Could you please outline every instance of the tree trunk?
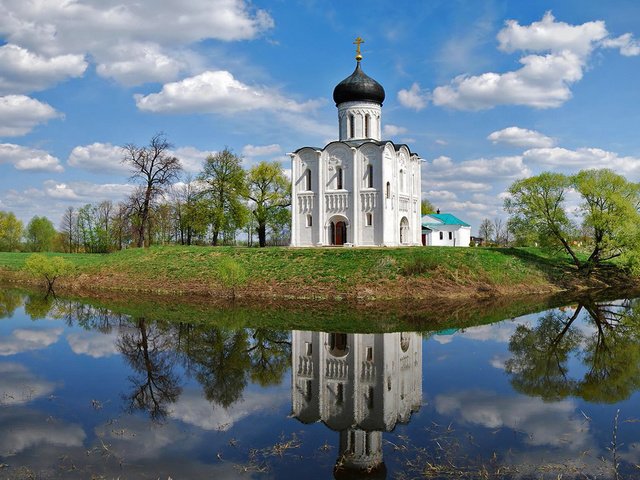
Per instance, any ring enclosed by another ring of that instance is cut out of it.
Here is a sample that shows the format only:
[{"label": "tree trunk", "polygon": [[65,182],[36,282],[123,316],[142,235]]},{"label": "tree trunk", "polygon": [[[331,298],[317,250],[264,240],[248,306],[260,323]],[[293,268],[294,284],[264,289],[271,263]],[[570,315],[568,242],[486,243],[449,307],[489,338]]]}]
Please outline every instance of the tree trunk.
[{"label": "tree trunk", "polygon": [[266,223],[262,222],[259,222],[258,227],[259,246],[261,247],[265,247],[266,245]]}]

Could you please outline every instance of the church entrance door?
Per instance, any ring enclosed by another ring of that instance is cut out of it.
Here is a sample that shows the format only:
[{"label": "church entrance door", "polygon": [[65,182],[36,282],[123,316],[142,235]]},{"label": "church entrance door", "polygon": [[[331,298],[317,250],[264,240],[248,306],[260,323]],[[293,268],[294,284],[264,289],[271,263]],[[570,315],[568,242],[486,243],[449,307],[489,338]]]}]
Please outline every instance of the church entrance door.
[{"label": "church entrance door", "polygon": [[335,223],[334,232],[335,232],[334,243],[336,245],[344,245],[347,241],[347,236],[346,225],[344,221],[339,221]]}]

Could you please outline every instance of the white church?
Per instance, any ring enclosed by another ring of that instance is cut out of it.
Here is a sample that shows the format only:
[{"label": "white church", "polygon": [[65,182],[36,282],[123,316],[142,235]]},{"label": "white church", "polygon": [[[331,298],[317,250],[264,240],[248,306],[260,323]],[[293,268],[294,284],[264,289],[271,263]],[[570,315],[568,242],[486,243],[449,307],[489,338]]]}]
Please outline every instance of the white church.
[{"label": "white church", "polygon": [[338,111],[339,140],[331,142],[323,148],[303,147],[292,153],[292,207],[291,247],[340,245],[355,246],[405,246],[422,244],[421,203],[421,159],[404,144],[399,145],[381,139],[381,118],[385,92],[381,85],[362,71],[360,48],[362,40],[357,38],[356,68],[353,73],[335,87],[333,95]]}]

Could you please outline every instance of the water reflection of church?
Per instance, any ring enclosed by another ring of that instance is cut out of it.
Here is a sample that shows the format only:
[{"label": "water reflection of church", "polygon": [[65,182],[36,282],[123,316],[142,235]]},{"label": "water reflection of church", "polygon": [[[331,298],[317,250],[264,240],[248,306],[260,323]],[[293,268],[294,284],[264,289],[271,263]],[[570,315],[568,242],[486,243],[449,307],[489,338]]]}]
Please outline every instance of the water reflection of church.
[{"label": "water reflection of church", "polygon": [[340,449],[334,472],[336,478],[348,477],[357,472],[385,478],[386,472],[382,449],[382,433],[393,430],[397,422],[408,423],[412,413],[420,409],[422,397],[422,339],[419,333],[354,334],[302,331],[292,331],[292,407],[294,416],[304,423],[323,422],[331,429],[340,432]]}]

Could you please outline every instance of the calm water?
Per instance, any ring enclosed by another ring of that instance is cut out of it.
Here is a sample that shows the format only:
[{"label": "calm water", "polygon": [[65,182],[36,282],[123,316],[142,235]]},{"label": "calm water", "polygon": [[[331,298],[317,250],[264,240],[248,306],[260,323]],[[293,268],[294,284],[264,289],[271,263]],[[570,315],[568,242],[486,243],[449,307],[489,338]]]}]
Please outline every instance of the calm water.
[{"label": "calm water", "polygon": [[303,478],[307,479],[350,478],[354,470],[364,470],[372,478],[559,478],[617,478],[636,478],[640,476],[640,301],[589,302],[461,330],[364,334],[256,329],[233,329],[184,323],[158,323],[80,304],[0,291],[0,478]]}]

